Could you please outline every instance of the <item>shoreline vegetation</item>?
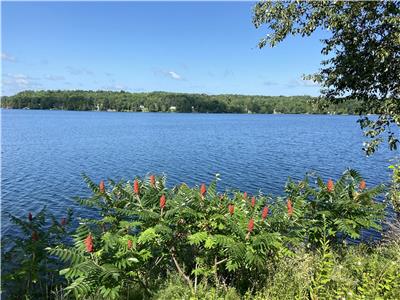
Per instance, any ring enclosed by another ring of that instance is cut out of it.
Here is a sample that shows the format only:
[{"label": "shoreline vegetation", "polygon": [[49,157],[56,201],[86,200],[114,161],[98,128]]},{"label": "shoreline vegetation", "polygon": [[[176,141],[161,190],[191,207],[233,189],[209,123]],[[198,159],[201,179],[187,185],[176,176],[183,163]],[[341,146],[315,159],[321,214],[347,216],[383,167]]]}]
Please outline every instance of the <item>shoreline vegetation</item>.
[{"label": "shoreline vegetation", "polygon": [[355,100],[347,100],[341,103],[333,104],[322,98],[309,96],[270,96],[226,94],[216,95],[162,92],[136,93],[121,91],[95,91],[73,90],[47,90],[45,91],[24,91],[11,96],[2,96],[1,101],[1,108],[10,109],[68,110],[77,111],[107,111],[130,112],[169,112],[192,113],[218,113],[269,114],[325,114],[358,115],[360,110],[359,103]]},{"label": "shoreline vegetation", "polygon": [[[11,220],[22,232],[22,236],[3,237],[2,244],[13,247],[2,247],[3,262],[2,289],[7,299],[73,299],[260,299],[400,299],[400,222],[392,222],[387,230],[382,225],[385,221],[387,202],[376,202],[377,197],[390,191],[390,198],[393,208],[398,195],[398,166],[394,166],[392,187],[371,186],[354,170],[348,170],[338,179],[325,182],[319,177],[306,177],[300,181],[288,180],[283,197],[272,197],[240,191],[217,192],[218,177],[207,186],[203,184],[193,187],[182,184],[170,189],[166,188],[166,178],[152,175],[125,182],[105,181],[95,182],[83,174],[84,180],[92,193],[88,198],[74,198],[82,206],[97,211],[96,218],[78,217],[70,210],[59,219],[44,209],[37,213],[28,212],[21,218],[8,214]],[[373,241],[361,237],[364,230],[372,230],[384,236],[381,241]],[[359,240],[357,244],[349,243],[348,238]]]}]

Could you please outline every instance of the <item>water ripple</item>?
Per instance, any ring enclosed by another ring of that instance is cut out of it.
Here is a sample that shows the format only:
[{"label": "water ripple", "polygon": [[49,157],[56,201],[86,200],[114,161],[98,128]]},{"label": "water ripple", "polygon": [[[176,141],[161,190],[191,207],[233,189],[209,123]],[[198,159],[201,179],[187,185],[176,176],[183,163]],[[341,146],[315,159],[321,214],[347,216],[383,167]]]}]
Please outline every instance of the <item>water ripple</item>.
[{"label": "water ripple", "polygon": [[10,225],[5,217],[6,211],[23,217],[28,211],[37,212],[46,204],[59,217],[65,214],[65,206],[73,206],[81,213],[86,213],[72,201],[72,197],[88,195],[88,191],[81,177],[84,172],[96,181],[105,178],[132,180],[134,176],[154,173],[167,175],[169,186],[183,182],[192,186],[213,180],[216,173],[221,174],[222,181],[218,184],[221,190],[235,188],[252,193],[281,194],[287,178],[300,179],[309,171],[316,171],[325,179],[339,177],[347,167],[358,169],[371,185],[385,181],[389,179],[388,160],[395,155],[383,148],[371,158],[364,157],[361,148],[363,138],[354,116],[273,115],[195,114],[112,113],[11,110],[2,110],[2,230],[9,230]]}]

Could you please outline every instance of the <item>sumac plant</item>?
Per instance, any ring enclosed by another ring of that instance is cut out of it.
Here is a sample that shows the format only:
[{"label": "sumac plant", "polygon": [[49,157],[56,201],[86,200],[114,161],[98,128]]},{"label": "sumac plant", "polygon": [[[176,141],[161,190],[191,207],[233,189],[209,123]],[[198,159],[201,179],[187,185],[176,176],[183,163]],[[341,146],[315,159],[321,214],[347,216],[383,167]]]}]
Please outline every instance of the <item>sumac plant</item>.
[{"label": "sumac plant", "polygon": [[[128,298],[139,293],[145,298],[153,294],[170,273],[178,273],[195,295],[199,282],[232,287],[243,292],[266,283],[269,273],[275,266],[275,261],[292,255],[298,246],[308,243],[318,247],[320,239],[328,234],[333,240],[340,235],[342,239],[346,236],[358,238],[362,229],[379,228],[379,221],[383,215],[383,206],[375,202],[373,198],[382,192],[382,187],[359,189],[361,177],[353,171],[348,171],[336,183],[332,182],[329,187],[319,178],[316,186],[311,185],[308,178],[298,183],[289,181],[286,188],[287,196],[274,198],[238,192],[218,194],[215,181],[208,186],[202,185],[191,188],[184,184],[168,189],[165,185],[165,178],[158,177],[138,178],[127,182],[101,181],[97,183],[83,176],[93,194],[90,198],[76,200],[82,205],[96,209],[99,215],[97,219],[82,219],[74,235],[74,247],[60,246],[50,248],[48,252],[59,257],[69,266],[60,272],[68,281],[67,292],[74,294],[76,298],[89,299],[93,298],[108,299]],[[323,233],[320,228],[326,228]]]},{"label": "sumac plant", "polygon": [[36,214],[29,211],[24,217],[19,217],[9,214],[10,221],[13,227],[12,233],[2,236],[2,296],[6,299],[52,299],[55,297],[54,293],[65,285],[65,279],[59,275],[59,271],[63,266],[59,259],[49,254],[45,249],[48,247],[54,247],[60,244],[68,243],[68,239],[73,231],[72,226],[72,211],[68,210],[66,216],[57,219],[44,208]]},{"label": "sumac plant", "polygon": [[[315,184],[310,184],[311,178],[307,177],[298,183],[289,180],[286,186],[286,193],[293,203],[294,215],[294,221],[303,230],[304,240],[308,242],[308,245],[314,248],[318,246],[323,236],[327,235],[328,240],[332,241],[331,245],[339,246],[349,238],[359,239],[363,229],[380,230],[384,215],[385,204],[374,200],[385,191],[385,187],[381,185],[367,189],[367,184],[355,170],[347,170],[335,183],[331,178],[325,183],[321,178],[317,177]],[[326,228],[326,233],[322,228]]]}]

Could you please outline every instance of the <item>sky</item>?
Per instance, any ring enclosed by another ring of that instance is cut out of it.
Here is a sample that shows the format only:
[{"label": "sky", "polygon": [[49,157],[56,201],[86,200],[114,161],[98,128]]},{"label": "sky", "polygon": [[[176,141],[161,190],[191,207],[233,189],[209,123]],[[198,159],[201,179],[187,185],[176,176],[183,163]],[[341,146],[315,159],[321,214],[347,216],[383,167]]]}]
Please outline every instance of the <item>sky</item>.
[{"label": "sky", "polygon": [[2,66],[2,95],[12,95],[23,90],[71,89],[90,90],[123,90],[133,92],[165,91],[216,94],[276,95],[319,95],[319,87],[312,82],[302,80],[302,75],[317,72],[322,59],[320,39],[328,33],[318,31],[308,38],[290,37],[274,48],[258,48],[257,43],[268,32],[266,27],[256,29],[252,23],[253,2],[1,2],[2,38],[1,48]]}]

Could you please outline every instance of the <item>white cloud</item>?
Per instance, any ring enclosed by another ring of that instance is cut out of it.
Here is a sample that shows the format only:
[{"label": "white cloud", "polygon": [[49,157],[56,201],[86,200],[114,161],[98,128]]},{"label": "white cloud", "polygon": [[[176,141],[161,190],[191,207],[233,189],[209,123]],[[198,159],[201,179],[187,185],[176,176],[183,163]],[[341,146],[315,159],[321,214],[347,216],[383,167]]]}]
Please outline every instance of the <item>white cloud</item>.
[{"label": "white cloud", "polygon": [[61,81],[65,80],[65,77],[61,75],[47,75],[46,74],[45,79],[53,81]]},{"label": "white cloud", "polygon": [[182,78],[180,75],[173,71],[169,71],[168,73],[172,79],[179,80],[183,79]]},{"label": "white cloud", "polygon": [[89,75],[93,76],[94,74],[94,72],[85,68],[78,68],[71,66],[67,66],[66,68],[68,72],[72,75]]},{"label": "white cloud", "polygon": [[1,59],[5,61],[15,62],[16,61],[15,57],[6,53],[2,52],[1,55]]},{"label": "white cloud", "polygon": [[186,81],[186,79],[175,71],[168,71],[158,68],[154,69],[153,68],[153,72],[155,76],[165,77],[176,80]]},{"label": "white cloud", "polygon": [[101,87],[101,89],[106,90],[113,91],[117,91],[126,90],[129,88],[124,84],[120,83],[116,83],[116,84],[109,85],[105,85]]},{"label": "white cloud", "polygon": [[5,73],[7,74],[3,74],[2,83],[4,85],[12,88],[19,89],[27,89],[32,88],[36,86],[40,86],[41,85],[37,80],[37,79],[24,74],[15,74]]}]

